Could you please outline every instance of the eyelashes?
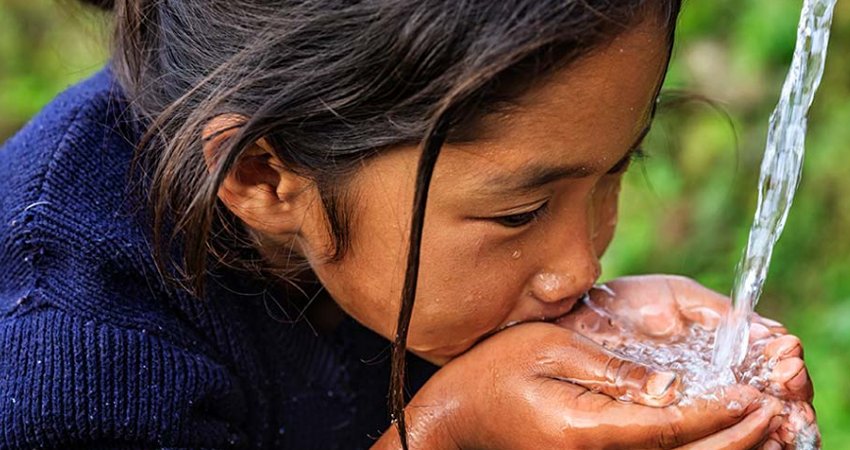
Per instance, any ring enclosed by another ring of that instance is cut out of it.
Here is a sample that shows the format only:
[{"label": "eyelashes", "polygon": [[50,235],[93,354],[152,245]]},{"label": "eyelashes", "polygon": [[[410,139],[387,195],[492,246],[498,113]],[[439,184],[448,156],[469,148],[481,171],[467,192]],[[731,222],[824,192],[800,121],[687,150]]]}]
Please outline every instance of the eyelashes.
[{"label": "eyelashes", "polygon": [[[548,211],[548,201],[532,211],[491,218],[490,220],[498,224],[507,228],[518,228],[530,224],[538,219]],[[605,174],[610,175],[618,175],[627,171],[633,161],[647,158],[648,156],[641,146],[635,148]]]},{"label": "eyelashes", "polygon": [[528,224],[536,220],[547,211],[548,201],[536,209],[532,211],[492,218],[491,220],[500,225],[510,228],[517,228]]},{"label": "eyelashes", "polygon": [[640,146],[635,148],[631,151],[620,161],[605,174],[611,175],[624,173],[634,160],[641,160],[647,158],[647,155],[642,146]]}]

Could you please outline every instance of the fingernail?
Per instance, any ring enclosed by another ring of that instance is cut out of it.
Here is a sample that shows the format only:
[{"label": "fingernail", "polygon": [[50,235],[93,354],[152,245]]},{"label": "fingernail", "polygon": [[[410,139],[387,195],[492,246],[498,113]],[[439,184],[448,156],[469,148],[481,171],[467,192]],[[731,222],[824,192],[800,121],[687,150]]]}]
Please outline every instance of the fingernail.
[{"label": "fingernail", "polygon": [[762,448],[764,450],[782,450],[782,445],[771,438],[770,440],[766,441]]},{"label": "fingernail", "polygon": [[660,397],[666,394],[677,379],[676,373],[668,372],[655,372],[649,376],[645,383],[644,390],[647,394],[653,397]]}]

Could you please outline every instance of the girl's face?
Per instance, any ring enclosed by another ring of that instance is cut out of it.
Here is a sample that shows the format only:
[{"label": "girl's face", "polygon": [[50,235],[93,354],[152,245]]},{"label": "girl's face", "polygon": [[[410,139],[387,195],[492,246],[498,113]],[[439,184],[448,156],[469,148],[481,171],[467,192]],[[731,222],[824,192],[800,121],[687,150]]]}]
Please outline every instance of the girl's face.
[{"label": "girl's face", "polygon": [[[667,64],[668,44],[664,28],[649,19],[587,57],[557,73],[522,97],[510,111],[487,119],[483,136],[473,143],[444,145],[431,184],[423,237],[419,285],[408,341],[409,350],[439,365],[470,348],[485,335],[515,322],[555,318],[566,313],[600,275],[599,259],[612,238],[617,218],[617,199],[622,174],[650,124],[652,108]],[[344,310],[366,326],[391,339],[394,335],[404,278],[418,148],[412,147],[390,151],[365,162],[350,185],[351,247],[342,260],[328,262],[326,223],[317,202],[305,215],[296,247],[304,253],[322,284]]]}]

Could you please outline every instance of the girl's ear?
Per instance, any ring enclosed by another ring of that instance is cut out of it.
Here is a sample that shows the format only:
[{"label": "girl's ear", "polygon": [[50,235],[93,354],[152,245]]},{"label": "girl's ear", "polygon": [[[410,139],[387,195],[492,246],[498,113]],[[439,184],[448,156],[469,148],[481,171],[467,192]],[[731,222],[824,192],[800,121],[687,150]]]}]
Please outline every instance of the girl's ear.
[{"label": "girl's ear", "polygon": [[[314,194],[313,183],[308,179],[298,175],[287,168],[276,155],[273,148],[262,138],[245,150],[228,173],[218,192],[218,196],[225,206],[252,229],[274,237],[292,237],[298,233],[310,202],[308,198]],[[246,122],[246,117],[235,115],[220,115],[210,120],[203,131],[203,153],[209,172],[213,171],[223,143],[239,132],[239,124]]]}]

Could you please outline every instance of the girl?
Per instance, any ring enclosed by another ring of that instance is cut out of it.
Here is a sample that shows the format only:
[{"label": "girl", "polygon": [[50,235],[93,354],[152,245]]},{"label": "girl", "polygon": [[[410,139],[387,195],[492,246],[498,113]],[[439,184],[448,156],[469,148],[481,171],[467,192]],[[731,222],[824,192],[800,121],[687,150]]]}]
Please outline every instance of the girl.
[{"label": "girl", "polygon": [[[0,151],[2,266],[0,317],[0,448],[418,448],[422,449],[661,448],[778,448],[794,437],[781,411],[783,400],[812,400],[797,338],[785,336],[768,345],[768,356],[780,359],[768,390],[733,385],[713,399],[677,404],[677,376],[618,358],[568,326],[578,300],[592,289],[599,275],[599,259],[613,235],[619,182],[651,124],[671,48],[679,1],[466,0],[276,1],[117,0],[96,2],[115,11],[114,55],[107,68],[59,97]],[[654,276],[613,282],[621,306],[653,300],[656,314],[641,312],[634,320],[647,334],[674,333],[690,320],[711,328],[727,305],[718,296],[681,277]],[[764,331],[779,325],[757,318]]]}]

